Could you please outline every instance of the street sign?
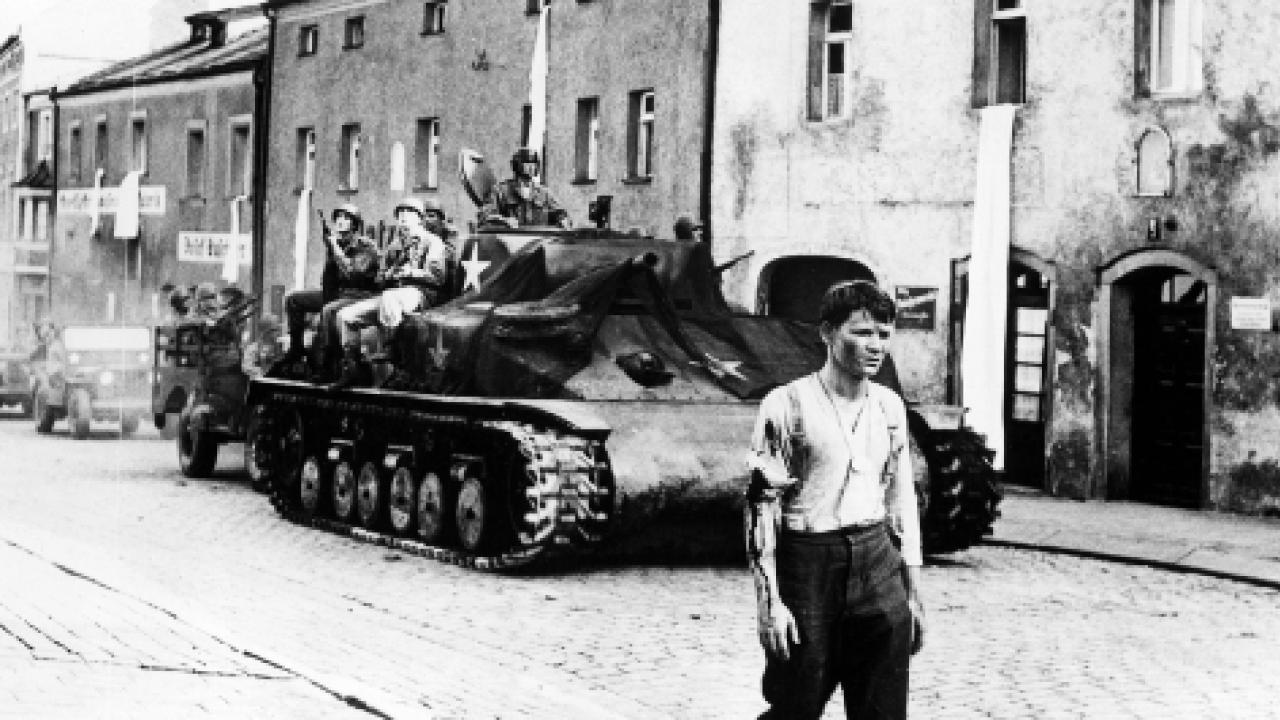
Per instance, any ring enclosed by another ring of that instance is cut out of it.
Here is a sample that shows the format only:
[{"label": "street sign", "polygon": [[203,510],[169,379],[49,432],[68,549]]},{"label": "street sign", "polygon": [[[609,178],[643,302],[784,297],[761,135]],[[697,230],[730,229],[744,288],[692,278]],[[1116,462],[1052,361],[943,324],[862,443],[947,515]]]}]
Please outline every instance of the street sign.
[{"label": "street sign", "polygon": [[896,327],[900,329],[925,330],[934,330],[936,325],[937,303],[939,292],[937,287],[895,286],[895,298],[897,305],[897,314]]}]

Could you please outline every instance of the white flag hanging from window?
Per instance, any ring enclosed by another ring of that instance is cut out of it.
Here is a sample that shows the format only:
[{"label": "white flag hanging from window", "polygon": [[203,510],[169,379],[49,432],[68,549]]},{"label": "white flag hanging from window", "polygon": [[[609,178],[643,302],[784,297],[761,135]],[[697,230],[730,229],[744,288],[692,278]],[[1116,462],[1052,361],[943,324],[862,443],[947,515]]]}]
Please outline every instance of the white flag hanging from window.
[{"label": "white flag hanging from window", "polygon": [[528,143],[529,147],[538,153],[539,161],[539,176],[546,164],[543,148],[546,125],[547,105],[547,77],[549,69],[548,41],[549,6],[543,1],[540,14],[531,63],[529,104],[531,109]]}]

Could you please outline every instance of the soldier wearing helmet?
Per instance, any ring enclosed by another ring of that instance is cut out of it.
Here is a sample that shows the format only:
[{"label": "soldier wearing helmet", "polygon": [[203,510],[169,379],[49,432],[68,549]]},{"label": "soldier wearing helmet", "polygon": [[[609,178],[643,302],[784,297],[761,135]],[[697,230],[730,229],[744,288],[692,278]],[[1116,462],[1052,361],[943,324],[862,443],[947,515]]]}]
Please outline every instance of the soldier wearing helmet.
[{"label": "soldier wearing helmet", "polygon": [[336,386],[352,385],[366,374],[360,343],[360,330],[376,323],[388,333],[388,340],[394,355],[398,345],[396,334],[406,314],[418,311],[436,304],[445,289],[450,250],[442,233],[447,234],[442,208],[434,198],[426,200],[410,197],[402,200],[395,206],[396,236],[385,252],[381,275],[383,290],[380,294],[343,307],[336,316],[343,350],[343,370]]},{"label": "soldier wearing helmet", "polygon": [[327,353],[333,355],[339,347],[335,321],[338,310],[357,301],[371,297],[376,293],[380,260],[377,245],[362,234],[363,221],[360,211],[355,205],[348,203],[334,209],[331,214],[334,227],[324,226],[324,239],[327,251],[320,289],[296,290],[285,295],[284,306],[290,340],[288,351],[282,359],[282,364],[292,364],[306,357],[303,337],[307,313],[321,313],[320,328]]},{"label": "soldier wearing helmet", "polygon": [[568,226],[568,215],[559,205],[551,194],[537,179],[540,161],[537,151],[523,146],[512,155],[511,164],[514,176],[497,184],[487,199],[482,210],[482,218],[487,222],[498,222],[515,226],[546,226],[551,225]]}]

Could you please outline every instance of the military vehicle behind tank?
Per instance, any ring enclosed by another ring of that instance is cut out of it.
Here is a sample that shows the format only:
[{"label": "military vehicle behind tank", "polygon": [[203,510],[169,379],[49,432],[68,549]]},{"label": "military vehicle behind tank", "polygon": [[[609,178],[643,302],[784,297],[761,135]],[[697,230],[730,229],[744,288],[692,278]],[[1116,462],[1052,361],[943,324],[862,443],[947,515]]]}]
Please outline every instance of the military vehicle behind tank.
[{"label": "military vehicle behind tank", "polygon": [[[386,532],[397,545],[482,568],[524,564],[554,547],[591,545],[641,529],[656,515],[673,514],[709,524],[740,519],[746,471],[745,451],[759,399],[771,388],[819,368],[826,352],[813,324],[731,312],[719,289],[717,269],[704,242],[658,240],[598,229],[482,228],[461,247],[458,298],[408,318],[399,335],[399,365],[379,365],[377,387],[334,390],[300,376],[253,379],[247,399],[259,436],[252,439],[254,462],[271,480],[273,501],[284,514],[326,525]],[[917,475],[926,552],[950,552],[970,546],[990,530],[1000,496],[983,442],[963,426],[958,408],[911,406],[911,428],[920,459]]]}]

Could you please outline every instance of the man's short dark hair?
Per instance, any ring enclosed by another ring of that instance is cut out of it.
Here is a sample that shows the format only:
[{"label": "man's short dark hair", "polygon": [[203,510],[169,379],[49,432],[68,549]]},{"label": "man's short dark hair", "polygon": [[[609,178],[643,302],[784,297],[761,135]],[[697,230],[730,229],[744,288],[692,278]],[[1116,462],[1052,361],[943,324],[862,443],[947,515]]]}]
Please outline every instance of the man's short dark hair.
[{"label": "man's short dark hair", "polygon": [[819,321],[834,326],[842,325],[851,315],[860,310],[865,310],[871,318],[880,323],[893,323],[896,318],[896,304],[890,296],[873,283],[861,280],[839,282],[832,286],[824,293],[819,310]]}]

